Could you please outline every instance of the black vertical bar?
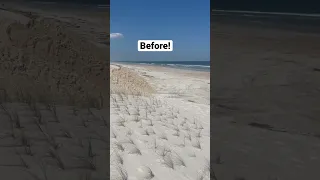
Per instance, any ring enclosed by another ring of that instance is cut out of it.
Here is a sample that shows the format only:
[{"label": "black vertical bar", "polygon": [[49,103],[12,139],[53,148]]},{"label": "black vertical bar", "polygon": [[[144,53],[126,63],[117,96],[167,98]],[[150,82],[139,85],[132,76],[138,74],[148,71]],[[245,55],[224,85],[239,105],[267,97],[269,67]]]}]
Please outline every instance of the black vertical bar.
[{"label": "black vertical bar", "polygon": [[5,1],[0,3],[0,146],[0,171],[1,179],[19,180],[24,179],[57,179],[61,180],[82,179],[110,179],[109,169],[110,163],[109,152],[110,146],[109,139],[110,93],[109,72],[110,66],[109,31],[110,2],[103,0],[89,1],[85,0],[69,1],[57,1],[52,2],[40,1]]},{"label": "black vertical bar", "polygon": [[111,62],[110,53],[110,0],[107,0],[107,6],[108,4],[107,11],[107,15],[106,19],[108,26],[108,27],[106,30],[108,36],[108,40],[107,45],[108,45],[107,49],[108,53],[108,60],[107,58],[108,65],[107,70],[108,68],[107,76],[108,74],[107,81],[108,82],[106,82],[108,86],[107,91],[108,95],[107,102],[107,106],[105,110],[107,112],[106,114],[108,118],[106,123],[108,127],[106,129],[106,139],[108,140],[106,146],[108,148],[106,148],[108,152],[106,153],[107,155],[105,160],[106,162],[106,166],[102,167],[107,171],[106,174],[106,179],[110,179],[111,178],[110,173],[110,126],[111,128],[110,121],[110,60]]},{"label": "black vertical bar", "polygon": [[264,179],[268,180],[285,179],[295,180],[306,179],[319,179],[318,167],[320,166],[319,124],[320,106],[319,79],[320,55],[319,51],[320,45],[319,27],[320,18],[315,14],[320,12],[317,8],[318,2],[307,1],[299,4],[286,1],[258,1],[214,0],[211,4],[211,61],[212,65],[211,80],[211,151],[212,167],[216,174],[217,179]]}]

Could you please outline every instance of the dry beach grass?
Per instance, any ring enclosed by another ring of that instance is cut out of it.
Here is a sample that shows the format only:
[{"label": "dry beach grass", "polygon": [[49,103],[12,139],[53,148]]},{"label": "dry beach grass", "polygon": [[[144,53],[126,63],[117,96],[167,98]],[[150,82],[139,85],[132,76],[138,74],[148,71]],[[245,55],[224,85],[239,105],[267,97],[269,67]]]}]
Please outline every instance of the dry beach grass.
[{"label": "dry beach grass", "polygon": [[[198,116],[194,111],[186,108],[199,107],[198,103],[192,103],[178,96],[159,94],[159,90],[164,90],[163,85],[175,86],[171,79],[179,78],[180,81],[183,76],[180,74],[168,74],[171,70],[154,67],[148,67],[129,65],[111,65],[111,79],[121,78],[121,72],[123,72],[139,83],[120,83],[127,91],[119,90],[112,87],[118,87],[117,81],[111,81],[111,89],[113,89],[111,94],[110,109],[111,116],[110,123],[111,129],[110,134],[111,140],[110,144],[111,148],[110,154],[111,164],[111,180],[124,179],[137,179],[141,180],[154,179],[210,179],[210,135],[208,125],[209,113],[203,115],[206,117]],[[139,87],[138,93],[130,92],[130,90],[137,90],[135,86]],[[189,77],[184,77],[186,81],[190,83]],[[208,105],[204,105],[205,109],[209,110]],[[184,85],[178,88],[183,89]],[[186,103],[185,107],[182,103]]]},{"label": "dry beach grass", "polygon": [[113,65],[112,67],[111,65],[110,80],[111,85],[110,92],[113,93],[120,93],[136,95],[149,95],[155,92],[154,88],[143,78],[142,78],[136,73],[132,71],[125,67]]}]

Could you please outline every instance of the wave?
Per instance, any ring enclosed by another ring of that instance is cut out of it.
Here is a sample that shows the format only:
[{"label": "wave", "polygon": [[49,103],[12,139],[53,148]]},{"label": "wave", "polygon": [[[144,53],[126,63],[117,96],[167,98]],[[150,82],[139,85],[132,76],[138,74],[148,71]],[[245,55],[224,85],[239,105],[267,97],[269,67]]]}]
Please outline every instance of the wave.
[{"label": "wave", "polygon": [[204,71],[210,71],[210,65],[206,65],[192,64],[194,65],[186,64],[180,64],[164,63],[153,63],[141,62],[137,64],[146,65],[154,65],[167,67],[183,69],[197,70]]},{"label": "wave", "polygon": [[172,66],[176,66],[189,67],[197,67],[210,68],[210,66],[206,65],[190,65],[176,64],[166,64],[164,65]]}]

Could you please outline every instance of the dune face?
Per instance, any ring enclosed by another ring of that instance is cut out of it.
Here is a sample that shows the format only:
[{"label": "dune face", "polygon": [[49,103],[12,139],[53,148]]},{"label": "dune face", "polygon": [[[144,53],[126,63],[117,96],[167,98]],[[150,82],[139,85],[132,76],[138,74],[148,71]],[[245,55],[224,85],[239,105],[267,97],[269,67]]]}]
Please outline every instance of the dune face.
[{"label": "dune face", "polygon": [[120,67],[115,67],[111,68],[110,77],[110,92],[113,93],[121,93],[133,95],[149,95],[155,92],[154,88],[148,83],[145,79],[135,72],[127,68],[119,66]]},{"label": "dune face", "polygon": [[108,87],[107,75],[109,66],[108,65],[109,54],[106,46],[102,46],[92,40],[80,34],[79,31],[75,31],[76,27],[70,25],[58,19],[40,16],[35,13],[18,11],[14,12],[1,10],[0,31],[0,66],[1,88],[6,90],[11,98],[14,98],[14,94],[18,91],[22,90],[36,96],[42,95],[48,98],[53,96],[56,102],[67,104],[74,103],[82,104],[86,101],[88,97],[94,99],[101,95],[106,96]]}]

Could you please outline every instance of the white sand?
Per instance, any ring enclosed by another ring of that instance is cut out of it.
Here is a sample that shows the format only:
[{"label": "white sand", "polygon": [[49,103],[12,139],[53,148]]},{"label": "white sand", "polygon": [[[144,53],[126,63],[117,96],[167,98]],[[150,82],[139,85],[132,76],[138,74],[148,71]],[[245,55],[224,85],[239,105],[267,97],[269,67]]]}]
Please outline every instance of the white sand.
[{"label": "white sand", "polygon": [[[111,179],[125,179],[120,177],[123,173],[130,179],[158,179],[169,180],[173,179],[177,180],[182,179],[210,179],[210,116],[209,93],[209,77],[208,73],[196,72],[159,67],[124,65],[119,65],[131,70],[131,74],[139,75],[134,78],[143,78],[151,85],[154,90],[153,94],[146,96],[137,96],[122,94],[125,92],[113,92],[110,103],[111,107]],[[111,65],[111,70],[116,69],[120,69],[118,65]],[[127,94],[129,94],[132,84],[128,83]],[[111,84],[111,88],[116,84]]]}]

